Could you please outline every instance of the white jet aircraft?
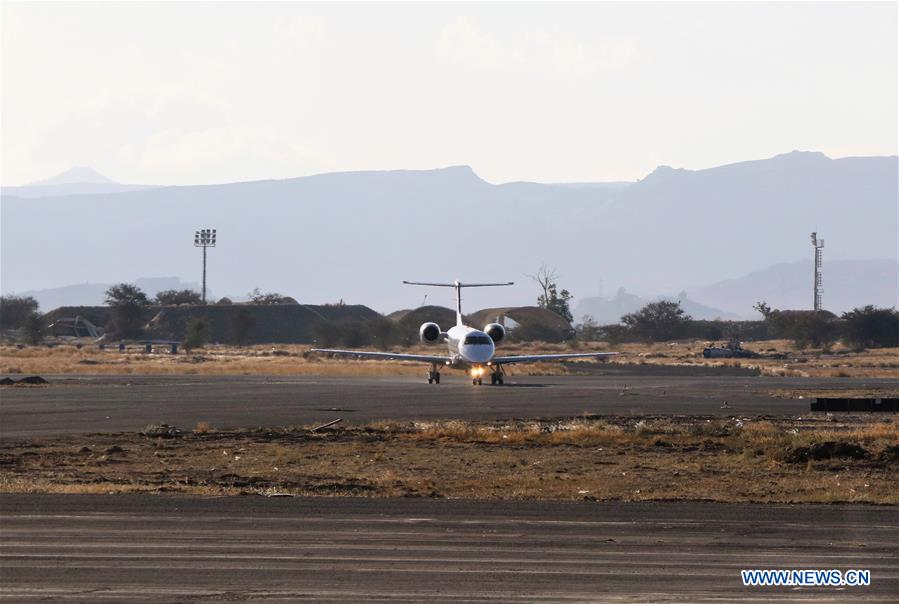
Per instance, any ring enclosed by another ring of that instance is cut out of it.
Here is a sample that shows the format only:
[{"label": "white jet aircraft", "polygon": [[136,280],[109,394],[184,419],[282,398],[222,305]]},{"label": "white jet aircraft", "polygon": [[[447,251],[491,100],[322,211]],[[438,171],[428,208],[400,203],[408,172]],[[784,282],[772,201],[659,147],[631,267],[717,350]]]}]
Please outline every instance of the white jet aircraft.
[{"label": "white jet aircraft", "polygon": [[405,284],[456,288],[456,325],[444,333],[435,322],[427,322],[421,325],[419,332],[421,342],[429,344],[445,341],[448,347],[448,356],[438,356],[329,349],[315,349],[311,351],[360,358],[418,361],[431,364],[427,383],[440,383],[439,368],[443,366],[468,370],[474,385],[481,385],[484,373],[490,371],[491,385],[503,384],[504,373],[503,366],[508,364],[547,361],[557,361],[579,358],[601,358],[618,354],[610,352],[507,356],[494,356],[497,344],[505,338],[505,328],[498,323],[489,323],[483,331],[464,325],[461,307],[461,289],[469,287],[509,286],[514,282],[466,284],[456,281],[452,283],[427,283],[402,281]]}]

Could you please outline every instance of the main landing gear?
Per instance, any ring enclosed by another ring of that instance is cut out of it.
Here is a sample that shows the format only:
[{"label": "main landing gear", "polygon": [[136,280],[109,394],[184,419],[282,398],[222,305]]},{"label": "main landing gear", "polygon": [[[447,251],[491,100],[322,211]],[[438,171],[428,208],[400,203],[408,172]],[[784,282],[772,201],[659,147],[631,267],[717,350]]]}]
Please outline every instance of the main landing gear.
[{"label": "main landing gear", "polygon": [[[501,366],[493,366],[494,371],[490,372],[490,385],[502,385],[504,382],[504,372]],[[435,363],[428,373],[428,384],[440,384],[440,374]],[[483,373],[485,368],[481,367],[476,371],[472,370],[472,384],[476,386],[483,386]]]}]

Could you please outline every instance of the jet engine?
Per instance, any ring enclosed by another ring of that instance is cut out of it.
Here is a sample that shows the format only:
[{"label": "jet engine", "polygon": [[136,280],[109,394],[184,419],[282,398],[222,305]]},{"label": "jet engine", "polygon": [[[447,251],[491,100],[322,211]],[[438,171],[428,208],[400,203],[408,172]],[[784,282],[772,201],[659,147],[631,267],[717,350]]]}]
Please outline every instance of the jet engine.
[{"label": "jet engine", "polygon": [[484,332],[493,340],[494,344],[498,344],[504,339],[505,335],[505,328],[501,324],[495,323],[491,323],[484,328]]},{"label": "jet engine", "polygon": [[419,331],[420,337],[420,341],[423,343],[434,343],[439,340],[442,332],[438,324],[431,322],[427,322],[422,324]]}]

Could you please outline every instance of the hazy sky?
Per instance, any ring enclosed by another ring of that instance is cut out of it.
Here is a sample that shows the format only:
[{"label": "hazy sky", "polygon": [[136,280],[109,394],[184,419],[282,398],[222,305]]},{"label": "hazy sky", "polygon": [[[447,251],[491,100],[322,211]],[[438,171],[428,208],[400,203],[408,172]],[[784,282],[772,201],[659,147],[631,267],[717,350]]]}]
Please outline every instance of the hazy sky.
[{"label": "hazy sky", "polygon": [[24,4],[2,3],[2,140],[2,183],[19,185],[55,174],[75,165],[87,165],[120,182],[186,184],[297,176],[327,171],[437,167],[465,163],[490,182],[634,180],[661,164],[695,169],[799,149],[823,151],[831,156],[897,154],[897,3],[699,4],[312,4],[168,3]]}]

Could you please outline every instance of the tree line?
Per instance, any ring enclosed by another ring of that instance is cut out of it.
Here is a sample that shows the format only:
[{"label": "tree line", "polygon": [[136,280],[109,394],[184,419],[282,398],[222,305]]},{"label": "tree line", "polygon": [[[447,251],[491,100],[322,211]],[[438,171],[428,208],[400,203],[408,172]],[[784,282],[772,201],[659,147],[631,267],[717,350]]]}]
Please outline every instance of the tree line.
[{"label": "tree line", "polygon": [[659,342],[690,339],[718,340],[727,339],[755,340],[778,339],[792,340],[797,348],[811,347],[827,349],[839,341],[856,350],[871,348],[899,346],[899,312],[894,308],[880,308],[870,305],[855,308],[838,316],[826,311],[794,311],[773,309],[763,301],[754,307],[764,316],[762,321],[741,321],[695,320],[683,311],[679,302],[663,300],[647,304],[639,310],[622,316],[620,323],[612,325],[598,325],[588,316],[577,327],[578,336],[584,340],[598,340],[616,342]]},{"label": "tree line", "polygon": [[[762,340],[767,339],[790,339],[799,347],[828,348],[840,340],[854,349],[899,346],[899,312],[894,308],[879,308],[871,305],[855,308],[838,317],[826,311],[794,311],[773,309],[763,301],[753,307],[763,315],[763,321],[724,321],[694,320],[681,307],[680,302],[662,300],[647,304],[637,311],[623,315],[617,325],[599,325],[587,315],[571,334],[536,323],[522,324],[508,333],[509,341],[557,341],[574,338],[584,341],[603,341],[620,342],[635,341],[656,342],[689,339],[717,340],[724,339]],[[148,308],[154,306],[203,304],[199,292],[187,289],[161,291],[152,298],[133,284],[121,283],[106,289],[104,302],[112,309],[111,324],[106,327],[118,338],[136,338],[142,334]],[[314,342],[319,346],[374,347],[383,349],[414,344],[417,340],[416,327],[382,318],[371,321],[345,320],[320,321],[312,326]],[[36,344],[44,339],[46,328],[35,298],[11,295],[0,297],[0,329],[18,330],[24,340]],[[569,291],[558,286],[556,271],[543,265],[533,278],[540,288],[537,304],[571,322],[570,302],[573,298]],[[233,313],[231,329],[233,344],[243,345],[251,341],[255,321],[249,311],[244,308]],[[185,325],[184,344],[188,349],[202,346],[208,340],[210,328],[205,318],[193,318]],[[294,299],[274,292],[264,293],[257,288],[248,294],[250,304],[273,304],[296,303]],[[217,304],[231,304],[230,300],[223,298]]]},{"label": "tree line", "polygon": [[[104,327],[115,337],[125,339],[141,337],[146,320],[146,311],[153,306],[192,305],[203,305],[200,292],[189,289],[159,291],[154,297],[148,296],[142,289],[132,284],[121,283],[110,286],[104,293],[104,304],[112,309],[111,322]],[[19,330],[21,339],[32,344],[39,344],[47,335],[47,326],[44,317],[40,312],[37,300],[30,296],[0,295],[0,330]],[[254,320],[247,309],[237,309],[232,320],[233,343],[241,345],[249,342]],[[187,347],[200,347],[208,338],[209,327],[203,318],[190,320],[185,329],[184,341]],[[248,294],[248,304],[261,305],[296,303],[294,299],[275,292],[263,292],[256,288]],[[226,305],[233,303],[227,298],[222,298],[215,304]]]},{"label": "tree line", "polygon": [[[678,301],[661,300],[647,304],[637,311],[623,315],[618,324],[600,326],[592,317],[586,316],[576,327],[576,338],[587,341],[639,341],[656,342],[689,339],[717,340],[724,339],[762,340],[767,339],[790,339],[798,348],[815,347],[827,349],[839,340],[855,349],[899,346],[899,312],[894,308],[880,308],[870,305],[855,308],[838,317],[826,311],[792,311],[772,309],[766,302],[759,302],[753,307],[763,315],[763,321],[742,321],[696,320],[686,314]],[[551,310],[571,322],[570,302],[574,297],[568,290],[559,288],[557,271],[542,264],[537,274],[530,277],[539,285],[538,306]]]}]

